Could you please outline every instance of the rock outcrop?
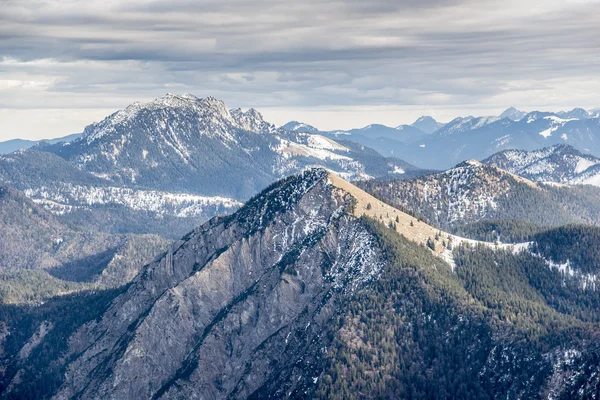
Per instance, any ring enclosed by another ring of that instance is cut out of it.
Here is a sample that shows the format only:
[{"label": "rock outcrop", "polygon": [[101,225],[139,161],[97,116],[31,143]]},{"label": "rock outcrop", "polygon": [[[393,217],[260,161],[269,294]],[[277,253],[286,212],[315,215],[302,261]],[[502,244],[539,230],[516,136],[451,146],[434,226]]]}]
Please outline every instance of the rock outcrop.
[{"label": "rock outcrop", "polygon": [[201,398],[208,399],[298,395],[315,383],[327,338],[322,334],[346,296],[377,276],[383,266],[383,259],[375,239],[351,213],[354,202],[353,196],[331,184],[327,170],[314,169],[284,180],[267,189],[230,217],[213,219],[175,243],[161,259],[148,266],[113,303],[100,319],[83,326],[70,340],[66,380],[55,398]]}]

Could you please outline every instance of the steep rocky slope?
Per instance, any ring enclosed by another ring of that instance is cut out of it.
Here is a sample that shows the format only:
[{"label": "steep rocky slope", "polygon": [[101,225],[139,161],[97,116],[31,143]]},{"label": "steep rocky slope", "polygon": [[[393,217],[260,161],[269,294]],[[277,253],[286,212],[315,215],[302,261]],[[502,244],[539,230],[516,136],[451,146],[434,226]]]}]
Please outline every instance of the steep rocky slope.
[{"label": "steep rocky slope", "polygon": [[318,374],[313,368],[321,356],[321,336],[343,298],[379,275],[383,260],[374,238],[361,227],[361,223],[346,214],[352,206],[352,197],[327,183],[327,171],[314,170],[286,180],[264,192],[231,217],[212,220],[173,246],[161,260],[150,265],[128,289],[114,301],[102,318],[85,326],[72,338],[69,353],[76,357],[67,370],[67,380],[55,398],[88,397],[142,398],[164,398],[189,397],[198,392],[205,398],[246,398],[276,378],[281,382],[280,395],[294,393],[299,396]]},{"label": "steep rocky slope", "polygon": [[[6,319],[5,332],[12,332],[3,343],[4,356],[0,356],[2,397],[105,398],[131,399],[144,398],[375,398],[379,397],[534,398],[584,398],[598,387],[594,363],[600,353],[596,341],[600,316],[593,308],[580,307],[598,301],[596,294],[577,289],[578,298],[570,297],[571,312],[562,308],[567,295],[546,262],[523,264],[521,258],[534,256],[488,246],[457,246],[454,270],[435,250],[419,244],[436,230],[423,224],[403,225],[412,218],[395,210],[325,170],[315,168],[272,185],[231,216],[215,218],[185,236],[121,290],[104,294],[92,303],[90,297],[68,299],[53,305],[56,311],[70,302],[93,305],[84,316],[77,313],[68,320],[60,313],[0,309]],[[17,311],[27,316],[27,324],[15,317]],[[21,332],[13,329],[20,324],[25,326]],[[587,311],[576,318],[575,310]]]}]

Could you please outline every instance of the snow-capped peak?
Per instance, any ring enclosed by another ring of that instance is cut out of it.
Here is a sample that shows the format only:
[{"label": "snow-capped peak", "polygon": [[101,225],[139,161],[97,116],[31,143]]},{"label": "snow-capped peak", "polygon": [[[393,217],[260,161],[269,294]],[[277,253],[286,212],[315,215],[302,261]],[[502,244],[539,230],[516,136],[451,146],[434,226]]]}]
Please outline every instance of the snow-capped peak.
[{"label": "snow-capped peak", "polygon": [[520,120],[527,115],[527,113],[523,111],[519,110],[514,107],[510,107],[502,113],[499,117],[502,118],[508,118],[514,121],[518,121]]},{"label": "snow-capped peak", "polygon": [[202,120],[207,129],[208,134],[218,131],[225,131],[227,126],[253,132],[262,133],[274,131],[274,126],[265,121],[260,113],[254,109],[244,112],[240,109],[229,110],[223,101],[211,96],[200,98],[188,93],[181,95],[167,93],[166,95],[146,103],[138,102],[132,104],[126,108],[111,115],[98,124],[86,128],[83,139],[90,143],[118,130],[122,133],[128,131],[127,127],[134,119],[143,114],[144,116],[153,115],[152,122],[158,124],[164,129],[168,129],[167,125],[169,121],[187,116]]}]

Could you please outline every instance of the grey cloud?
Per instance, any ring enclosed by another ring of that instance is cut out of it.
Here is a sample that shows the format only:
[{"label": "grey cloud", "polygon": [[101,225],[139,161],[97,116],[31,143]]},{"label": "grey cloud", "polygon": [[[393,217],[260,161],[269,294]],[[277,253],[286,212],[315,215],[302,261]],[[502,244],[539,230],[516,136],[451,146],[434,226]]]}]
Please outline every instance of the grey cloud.
[{"label": "grey cloud", "polygon": [[[162,94],[172,88],[202,94],[221,95],[236,104],[252,106],[318,106],[439,104],[454,108],[458,104],[473,104],[511,92],[537,99],[540,93],[554,90],[550,81],[573,78],[594,80],[599,78],[600,53],[598,3],[576,3],[552,9],[558,2],[534,0],[525,3],[463,0],[402,1],[380,0],[366,2],[357,0],[285,2],[270,0],[200,1],[105,1],[70,2],[64,7],[56,8],[57,1],[5,1],[0,17],[0,57],[20,62],[50,59],[58,61],[48,65],[0,63],[0,71],[10,80],[52,82],[38,91],[0,87],[0,107],[48,106],[66,107],[75,100],[82,107],[93,107],[99,96],[104,96],[103,104],[122,106],[125,101]],[[533,3],[545,12],[532,12],[526,8]]]}]

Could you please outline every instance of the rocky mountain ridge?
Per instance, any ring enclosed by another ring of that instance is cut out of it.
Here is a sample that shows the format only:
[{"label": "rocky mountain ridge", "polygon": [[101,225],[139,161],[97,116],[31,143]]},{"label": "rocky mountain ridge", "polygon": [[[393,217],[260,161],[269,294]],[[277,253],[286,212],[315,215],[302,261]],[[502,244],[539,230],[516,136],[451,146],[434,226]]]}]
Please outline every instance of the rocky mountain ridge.
[{"label": "rocky mountain ridge", "polygon": [[[385,206],[381,202],[324,169],[312,169],[273,184],[231,216],[214,218],[173,244],[162,257],[149,264],[129,285],[99,301],[87,318],[68,325],[50,313],[30,325],[31,338],[5,345],[20,355],[4,366],[0,378],[5,398],[26,393],[50,395],[56,399],[83,398],[155,399],[188,398],[337,398],[426,396],[434,391],[441,397],[460,392],[463,397],[522,398],[556,396],[584,398],[600,383],[592,372],[599,349],[595,345],[597,312],[582,305],[597,301],[594,293],[571,285],[569,277],[561,287],[558,272],[530,254],[486,246],[457,246],[453,268],[433,248],[413,242],[437,230],[418,221],[403,225],[410,216]],[[49,387],[29,385],[36,378],[55,379]],[[579,319],[567,314],[566,306],[581,312]],[[69,340],[55,331],[62,325]],[[582,298],[567,297],[567,288]],[[6,329],[11,330],[14,322],[10,317]],[[523,264],[534,269],[524,272]]]},{"label": "rocky mountain ridge", "polygon": [[[24,192],[39,204],[69,222],[112,233],[156,233],[176,238],[215,215],[232,212],[245,200],[276,180],[312,166],[326,167],[348,179],[367,179],[378,176],[399,176],[418,169],[398,159],[386,158],[360,144],[329,138],[322,135],[291,131],[274,127],[256,110],[229,110],[223,102],[211,97],[201,99],[189,94],[180,96],[170,94],[147,103],[135,103],[86,128],[81,137],[68,143],[40,144],[33,149],[0,156],[0,181]],[[39,165],[45,165],[44,171],[40,171]]]},{"label": "rocky mountain ridge", "polygon": [[474,160],[468,160],[446,171],[408,180],[397,180],[362,182],[358,185],[379,198],[394,206],[420,216],[433,225],[445,229],[465,223],[476,222],[485,219],[513,219],[527,221],[541,226],[558,225],[569,223],[585,223],[597,225],[600,223],[599,202],[597,198],[600,194],[598,188],[590,186],[561,186],[540,184],[490,165],[486,165]]}]

